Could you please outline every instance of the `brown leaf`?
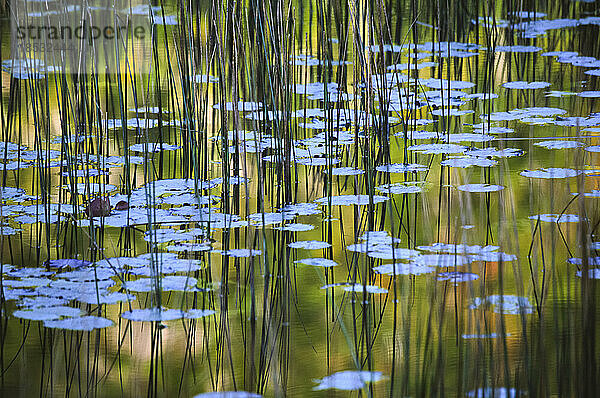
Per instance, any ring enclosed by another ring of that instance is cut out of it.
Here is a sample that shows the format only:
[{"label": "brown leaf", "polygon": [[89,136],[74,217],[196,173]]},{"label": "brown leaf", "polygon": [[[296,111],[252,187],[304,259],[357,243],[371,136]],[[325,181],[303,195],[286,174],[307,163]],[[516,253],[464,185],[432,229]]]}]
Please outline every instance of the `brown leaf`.
[{"label": "brown leaf", "polygon": [[124,200],[120,200],[115,206],[115,210],[127,210],[129,207],[128,202]]},{"label": "brown leaf", "polygon": [[93,217],[102,217],[107,216],[111,213],[111,208],[110,201],[108,197],[97,197],[86,207],[85,212],[88,216]]}]

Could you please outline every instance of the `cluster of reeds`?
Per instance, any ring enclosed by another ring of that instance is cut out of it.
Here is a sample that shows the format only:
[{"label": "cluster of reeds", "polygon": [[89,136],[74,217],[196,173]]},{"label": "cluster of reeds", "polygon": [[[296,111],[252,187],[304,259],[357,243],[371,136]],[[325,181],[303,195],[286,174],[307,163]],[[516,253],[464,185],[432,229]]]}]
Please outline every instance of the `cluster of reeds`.
[{"label": "cluster of reeds", "polygon": [[[43,396],[57,390],[66,395],[186,395],[207,390],[246,390],[269,396],[303,395],[312,389],[311,381],[343,369],[382,371],[390,380],[361,390],[367,396],[462,396],[480,387],[505,387],[530,396],[561,395],[592,396],[598,385],[596,289],[587,272],[597,225],[597,207],[580,195],[570,202],[550,194],[556,186],[531,182],[527,199],[513,179],[517,165],[504,160],[502,167],[474,172],[439,165],[439,158],[408,151],[417,122],[438,105],[416,106],[417,99],[426,89],[415,79],[427,73],[417,69],[416,44],[428,41],[438,44],[430,59],[437,63],[427,77],[477,82],[476,92],[493,93],[503,79],[535,80],[538,72],[530,54],[513,54],[502,58],[492,50],[496,45],[529,44],[538,39],[521,39],[509,28],[497,27],[496,18],[524,9],[568,17],[583,12],[585,4],[525,2],[339,0],[178,2],[160,5],[177,11],[177,26],[152,25],[149,54],[139,54],[125,42],[116,51],[117,67],[105,74],[93,69],[84,74],[49,73],[38,79],[2,78],[4,100],[0,102],[2,139],[36,150],[35,168],[4,170],[2,186],[20,186],[36,197],[38,220],[15,236],[0,236],[3,263],[36,267],[51,259],[78,258],[92,262],[150,252],[155,266],[153,291],[121,305],[84,306],[87,313],[118,317],[122,309],[158,307],[216,309],[216,316],[179,322],[177,326],[156,321],[140,327],[119,318],[117,327],[89,332],[56,331],[9,317],[14,306],[4,301],[0,329],[0,373],[7,390],[17,388],[9,378],[18,365],[40,378],[34,389]],[[381,276],[372,270],[382,261],[345,248],[368,231],[387,231],[407,249],[434,242],[494,245],[519,256],[519,261],[483,263],[477,284],[465,285],[406,275]],[[207,229],[203,238],[225,252],[231,249],[261,250],[260,256],[239,257],[203,252],[181,254],[187,258],[203,260],[204,269],[188,273],[199,280],[203,291],[172,293],[161,289],[162,245],[154,231],[166,228],[181,229],[193,225]],[[259,214],[255,227],[211,229],[209,223],[170,224],[156,217],[161,206],[153,182],[171,178],[193,179],[197,205],[210,194],[220,197],[208,205],[212,212],[242,217]],[[295,263],[300,257],[288,244],[300,239],[297,232],[269,228],[264,218],[288,205],[308,202],[326,196],[322,214],[309,216],[317,231],[312,237],[331,244],[314,256],[340,262],[340,267],[306,269]],[[83,211],[95,198],[108,196],[105,184],[114,184],[127,202],[138,187],[145,187],[147,222],[115,228]],[[324,110],[326,139],[321,159],[341,158],[340,165],[305,166],[296,163],[297,141],[313,136],[294,113],[316,107]],[[467,311],[471,298],[507,293],[534,298],[536,313],[512,315]],[[413,46],[407,74],[414,80],[397,90],[415,102],[399,110],[389,104],[387,66],[401,61],[399,53],[383,51],[390,44]],[[575,209],[583,221],[574,229],[532,221],[528,230],[519,223],[526,205],[527,215],[539,213],[541,200],[556,212]],[[431,186],[426,195],[401,194],[382,204],[376,203],[376,186],[400,181],[426,181]],[[482,120],[450,117],[450,91],[442,88],[442,112],[433,123],[433,131],[454,133]],[[533,94],[475,103],[481,114],[543,104],[543,100]],[[459,194],[451,186],[469,180],[505,185],[512,193],[486,193],[477,198]],[[489,50],[472,60],[441,56],[452,41],[480,44]],[[321,100],[310,100],[297,88],[312,82],[336,83],[339,91],[355,95],[342,100],[326,88]],[[431,166],[423,175],[407,172],[397,178],[376,169],[388,163],[416,163]],[[177,152],[133,153],[128,147],[137,143],[179,144]],[[330,199],[339,194],[368,195],[366,206],[336,206]],[[567,277],[563,262],[564,253],[583,258],[581,278]],[[596,28],[577,43],[582,53],[600,55]],[[104,156],[124,156],[122,167],[107,174]],[[342,165],[362,170],[362,176],[336,176],[332,169]],[[477,224],[482,232],[478,242],[467,242],[466,224]],[[265,151],[249,151],[248,140],[259,141],[267,137],[271,144]],[[547,47],[566,42],[573,36],[554,34],[544,39]],[[315,67],[291,62],[308,53],[320,61]],[[345,128],[338,116],[342,111],[363,122]],[[72,209],[53,219],[53,202],[71,205]],[[354,138],[351,146],[336,145],[340,133],[350,131]],[[363,285],[362,289],[340,294],[335,284]],[[244,108],[249,102],[262,104],[251,120]],[[24,356],[37,345],[41,364]],[[369,293],[369,284],[388,289],[387,295]],[[558,159],[583,169],[584,159]],[[219,188],[207,188],[207,180],[222,177]],[[498,335],[493,338],[465,339],[463,334]],[[138,351],[143,351],[143,370],[135,369]],[[158,107],[159,112],[130,112],[143,107]],[[142,373],[147,376],[142,384],[127,384]],[[131,274],[117,273],[121,282],[136,279]],[[565,78],[548,70],[547,81]],[[133,129],[126,124],[131,117],[141,118]],[[120,120],[121,127],[110,128],[108,119]],[[583,176],[577,182],[578,193],[584,191]],[[130,162],[133,156],[143,156],[143,162]],[[230,183],[244,176],[250,182]]]}]

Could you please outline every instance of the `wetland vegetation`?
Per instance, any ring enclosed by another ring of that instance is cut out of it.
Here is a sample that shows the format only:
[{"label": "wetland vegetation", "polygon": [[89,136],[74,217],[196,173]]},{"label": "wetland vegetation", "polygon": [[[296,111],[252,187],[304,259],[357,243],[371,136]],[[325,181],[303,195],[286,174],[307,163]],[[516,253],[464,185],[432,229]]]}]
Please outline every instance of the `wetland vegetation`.
[{"label": "wetland vegetation", "polygon": [[[212,396],[216,397],[303,396],[482,397],[594,396],[600,389],[598,291],[600,275],[600,79],[600,1],[292,0],[105,2],[11,0],[3,3],[1,36],[0,185],[0,390],[2,396]],[[62,26],[89,20],[91,37],[75,42],[75,59],[64,48],[49,53],[46,41],[23,49],[15,45],[18,23],[37,24],[47,20]]]}]

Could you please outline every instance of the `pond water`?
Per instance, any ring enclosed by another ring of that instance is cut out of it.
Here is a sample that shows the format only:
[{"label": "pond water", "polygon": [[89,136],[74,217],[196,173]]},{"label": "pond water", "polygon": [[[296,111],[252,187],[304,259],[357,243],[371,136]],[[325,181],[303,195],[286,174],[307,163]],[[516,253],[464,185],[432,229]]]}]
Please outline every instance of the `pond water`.
[{"label": "pond water", "polygon": [[[600,2],[591,0],[554,2],[432,2],[426,1],[358,2],[288,1],[125,3],[117,12],[122,18],[140,18],[150,28],[143,44],[130,36],[111,47],[100,41],[107,53],[88,63],[52,62],[47,53],[34,50],[18,57],[9,9],[3,11],[2,44],[0,260],[0,390],[2,396],[373,396],[454,396],[458,397],[591,396],[600,389],[598,290],[600,275],[600,206]],[[28,15],[33,24],[49,15],[96,15],[107,6],[73,4],[65,9],[50,7]]]}]

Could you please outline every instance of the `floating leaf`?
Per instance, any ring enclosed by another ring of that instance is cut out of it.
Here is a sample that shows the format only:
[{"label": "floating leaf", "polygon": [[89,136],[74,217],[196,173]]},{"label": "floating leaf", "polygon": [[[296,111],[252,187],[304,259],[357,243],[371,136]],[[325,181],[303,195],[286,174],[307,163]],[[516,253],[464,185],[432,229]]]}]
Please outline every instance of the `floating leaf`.
[{"label": "floating leaf", "polygon": [[139,152],[150,153],[164,151],[172,151],[181,148],[180,146],[163,143],[144,142],[144,143],[130,145],[129,149],[130,151]]},{"label": "floating leaf", "polygon": [[[341,195],[337,196],[323,197],[314,201],[322,205],[328,205],[331,203],[332,206],[345,205],[345,206],[354,205],[368,205],[370,200],[369,195]],[[373,195],[372,200],[374,204],[380,203],[388,200],[389,198],[383,196]]]},{"label": "floating leaf", "polygon": [[123,210],[127,210],[129,207],[128,201],[122,200],[115,205],[115,210],[121,211]]},{"label": "floating leaf", "polygon": [[74,299],[82,303],[94,305],[111,304],[115,304],[121,302],[127,302],[132,300],[134,296],[124,293],[116,292],[99,292],[89,293],[83,292],[76,296]]},{"label": "floating leaf", "polygon": [[550,222],[562,223],[569,222],[580,222],[580,217],[575,214],[542,214],[538,215],[534,215],[527,217],[532,220],[541,220],[539,221]]},{"label": "floating leaf", "polygon": [[214,250],[213,252],[219,253],[223,255],[224,256],[240,258],[245,257],[250,257],[257,256],[262,254],[262,250],[252,249],[230,249],[228,250]]},{"label": "floating leaf", "polygon": [[393,274],[400,275],[418,275],[436,272],[436,268],[428,265],[417,264],[409,262],[409,263],[384,264],[373,268],[376,273],[382,274],[393,275]]},{"label": "floating leaf", "polygon": [[600,154],[600,145],[596,145],[592,146],[589,146],[585,148],[586,151],[593,152],[599,152]]},{"label": "floating leaf", "polygon": [[512,157],[521,156],[525,153],[523,150],[514,148],[508,148],[500,149],[493,147],[489,147],[484,149],[472,149],[465,153],[470,156],[485,157],[506,157],[504,158]]},{"label": "floating leaf", "polygon": [[208,243],[194,243],[178,242],[174,245],[169,246],[165,249],[169,251],[184,252],[193,252],[212,251],[212,246]]},{"label": "floating leaf", "polygon": [[517,259],[516,255],[509,254],[501,252],[489,252],[487,253],[481,253],[474,256],[474,261],[493,262],[508,262],[513,261]]},{"label": "floating leaf", "polygon": [[513,89],[538,89],[545,88],[551,85],[551,83],[545,82],[534,82],[518,81],[514,81],[512,82],[508,82],[503,84],[502,86],[506,88]]},{"label": "floating leaf", "polygon": [[378,191],[387,194],[404,194],[419,193],[423,191],[423,182],[405,182],[403,183],[383,184],[374,188]]},{"label": "floating leaf", "polygon": [[435,89],[441,89],[445,90],[452,89],[457,90],[469,88],[474,87],[476,83],[461,81],[455,81],[444,79],[440,79],[433,78],[429,79],[420,79],[419,82],[421,85]]},{"label": "floating leaf", "polygon": [[212,310],[198,309],[191,309],[184,312],[183,317],[186,319],[197,319],[205,317],[216,314],[216,311]]},{"label": "floating leaf", "polygon": [[489,135],[478,133],[456,133],[452,134],[449,134],[447,137],[448,142],[485,142],[490,141],[494,139],[494,137]]},{"label": "floating leaf", "polygon": [[438,274],[437,281],[448,281],[452,282],[456,284],[459,283],[472,281],[478,279],[479,277],[478,275],[473,273],[453,271],[454,272],[443,272]]},{"label": "floating leaf", "polygon": [[560,98],[562,97],[575,95],[577,94],[572,92],[566,91],[551,91],[553,90],[546,92],[545,96],[548,97],[555,97]]},{"label": "floating leaf", "polygon": [[413,145],[408,147],[407,150],[412,151],[416,151],[421,152],[425,154],[453,154],[466,152],[467,148],[463,146],[455,144],[420,144],[418,145]]},{"label": "floating leaf", "polygon": [[520,397],[524,395],[524,393],[520,392],[514,388],[509,388],[501,387],[495,388],[488,387],[484,388],[480,388],[467,392],[467,397],[472,398],[515,398]]},{"label": "floating leaf", "polygon": [[218,83],[219,81],[218,77],[213,76],[204,74],[198,74],[193,77],[193,80],[197,83]]},{"label": "floating leaf", "polygon": [[123,288],[129,291],[136,292],[149,292],[158,288],[157,283],[160,283],[160,290],[165,291],[195,291],[195,287],[198,282],[196,278],[178,275],[163,276],[158,281],[154,278],[142,278],[132,281],[128,281],[123,284]]},{"label": "floating leaf", "polygon": [[439,242],[426,246],[418,246],[417,249],[422,250],[437,252],[458,253],[473,255],[478,254],[482,254],[495,252],[501,247],[497,246],[483,246],[477,245],[455,244],[443,243]]},{"label": "floating leaf", "polygon": [[159,322],[178,319],[182,318],[184,315],[183,311],[174,309],[159,308],[155,308],[141,309],[136,309],[129,311],[123,312],[121,315],[122,318],[134,321],[150,322],[151,321]]},{"label": "floating leaf", "polygon": [[358,283],[356,284],[352,284],[344,287],[343,289],[346,291],[350,292],[359,293],[359,294],[365,292],[371,294],[383,294],[388,293],[388,290],[380,287],[379,286],[369,285],[363,285]]},{"label": "floating leaf", "polygon": [[494,47],[494,51],[499,52],[519,52],[528,53],[541,51],[541,47],[531,46],[518,45],[514,45],[512,46],[498,46]]},{"label": "floating leaf", "polygon": [[329,259],[321,258],[305,258],[307,259],[296,260],[295,263],[297,263],[314,266],[324,267],[328,268],[329,267],[333,267],[339,265],[334,261]]},{"label": "floating leaf", "polygon": [[60,319],[62,320],[52,320],[44,322],[44,326],[48,328],[53,328],[80,331],[91,331],[96,329],[100,329],[112,326],[113,322],[105,318],[94,316],[83,316],[83,317]]},{"label": "floating leaf", "polygon": [[576,148],[584,146],[584,144],[580,142],[576,141],[558,140],[550,140],[548,141],[543,141],[533,144],[536,146],[543,147],[549,149],[559,149]]},{"label": "floating leaf", "polygon": [[[596,268],[592,268],[594,269],[588,269],[588,278],[593,279],[600,279],[600,269]],[[575,276],[582,277],[582,271],[577,271]]]},{"label": "floating leaf", "polygon": [[[364,170],[358,169],[356,169],[352,167],[341,167],[337,168],[332,168],[331,171],[332,175],[360,175],[364,174]],[[326,173],[329,171],[325,170],[323,171]]]},{"label": "floating leaf", "polygon": [[412,163],[399,164],[395,163],[396,164],[391,164],[376,166],[376,170],[381,172],[394,173],[416,172],[421,171],[427,171],[428,167],[420,164]]},{"label": "floating leaf", "polygon": [[89,217],[104,217],[110,215],[111,210],[111,206],[109,197],[97,197],[86,207],[85,212]]},{"label": "floating leaf", "polygon": [[565,178],[574,177],[582,173],[580,170],[576,170],[567,168],[547,168],[549,169],[529,170],[525,170],[520,173],[520,175],[531,178],[559,179]]},{"label": "floating leaf", "polygon": [[547,14],[542,12],[536,11],[516,11],[511,13],[510,14],[510,15],[516,18],[526,19],[530,19],[543,18],[547,16]]},{"label": "floating leaf", "polygon": [[411,249],[401,248],[396,248],[390,245],[384,245],[381,244],[372,246],[367,252],[367,255],[372,258],[394,260],[404,259],[408,259],[418,255],[417,251]]},{"label": "floating leaf", "polygon": [[458,186],[457,188],[462,191],[469,192],[485,193],[490,192],[496,192],[504,189],[504,187],[500,185],[485,184],[483,183],[481,184],[467,184]]},{"label": "floating leaf", "polygon": [[491,295],[486,298],[475,298],[469,306],[470,309],[475,309],[480,308],[482,305],[487,304],[493,306],[493,312],[501,314],[508,314],[517,315],[522,313],[527,314],[533,313],[533,307],[527,298],[511,295]]},{"label": "floating leaf", "polygon": [[227,111],[233,111],[236,107],[238,111],[243,112],[256,111],[262,109],[262,103],[254,102],[245,102],[241,101],[236,103],[230,102],[224,104],[214,104],[213,107],[214,109],[219,110],[223,109]]},{"label": "floating leaf", "polygon": [[491,167],[496,165],[497,161],[481,157],[469,156],[464,157],[459,157],[449,158],[439,163],[444,166],[451,167],[465,168],[473,166],[484,167]]},{"label": "floating leaf", "polygon": [[296,232],[300,232],[312,230],[316,227],[314,225],[297,223],[291,223],[293,224],[288,224],[273,228],[275,229],[283,231]]},{"label": "floating leaf", "polygon": [[322,379],[316,379],[312,381],[319,384],[312,389],[315,390],[324,390],[328,389],[349,390],[358,390],[364,388],[367,383],[373,383],[382,379],[383,377],[381,372],[364,371],[341,371],[325,377]]},{"label": "floating leaf", "polygon": [[297,215],[306,215],[321,214],[322,212],[318,204],[304,202],[306,203],[301,203],[289,204],[285,205],[280,211],[288,216]]},{"label": "floating leaf", "polygon": [[[500,334],[493,332],[495,333],[479,334],[463,334],[461,337],[464,339],[486,339],[497,338],[501,336],[501,334]],[[508,333],[503,336],[511,336]],[[501,396],[503,395],[498,395]]]},{"label": "floating leaf", "polygon": [[38,321],[43,321],[56,320],[65,317],[77,317],[81,315],[82,311],[78,308],[66,306],[48,306],[44,307],[40,307],[33,309],[23,309],[13,312],[13,316],[24,319]]},{"label": "floating leaf", "polygon": [[310,250],[314,250],[323,249],[331,247],[331,244],[330,244],[326,242],[312,240],[310,241],[298,241],[287,244],[290,248]]},{"label": "floating leaf", "polygon": [[600,98],[600,91],[584,91],[577,94],[579,97],[588,98]]},{"label": "floating leaf", "polygon": [[[596,266],[600,265],[600,257],[588,257],[587,259],[588,265]],[[576,265],[583,265],[583,259],[579,258],[569,258],[567,261],[568,263]]]},{"label": "floating leaf", "polygon": [[454,254],[422,254],[413,258],[412,261],[416,264],[430,266],[445,267],[449,267],[462,266],[470,263],[473,259],[462,255]]},{"label": "floating leaf", "polygon": [[472,110],[460,110],[452,108],[448,109],[442,109],[437,109],[432,111],[431,114],[437,116],[462,116],[473,113],[475,112]]},{"label": "floating leaf", "polygon": [[336,164],[341,162],[341,160],[340,159],[325,157],[315,157],[311,158],[308,158],[296,159],[296,163],[299,164],[307,166],[326,166]]},{"label": "floating leaf", "polygon": [[199,394],[194,396],[194,398],[260,398],[264,396],[254,393],[243,391],[225,391],[223,392],[210,392]]}]

